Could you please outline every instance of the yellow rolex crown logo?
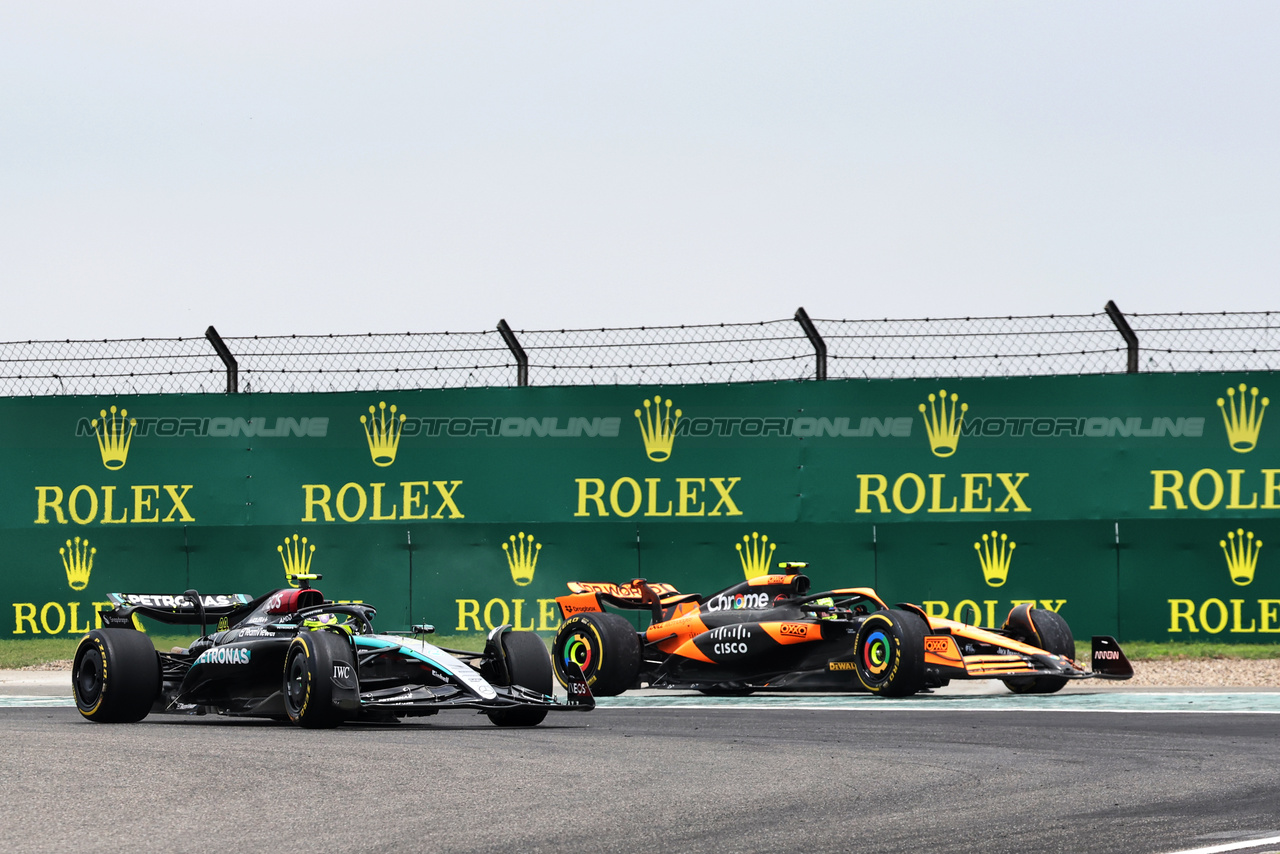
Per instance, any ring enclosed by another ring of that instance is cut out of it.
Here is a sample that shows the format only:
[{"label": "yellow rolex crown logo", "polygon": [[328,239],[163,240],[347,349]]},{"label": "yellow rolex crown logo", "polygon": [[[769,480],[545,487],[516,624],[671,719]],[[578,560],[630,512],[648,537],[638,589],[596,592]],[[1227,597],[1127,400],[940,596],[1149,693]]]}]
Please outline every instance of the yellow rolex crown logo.
[{"label": "yellow rolex crown logo", "polygon": [[394,404],[390,406],[389,413],[385,402],[380,402],[377,407],[369,405],[369,416],[361,415],[360,421],[364,428],[372,461],[379,467],[391,466],[395,459],[401,434],[406,416],[402,413],[397,418],[397,408]]},{"label": "yellow rolex crown logo", "polygon": [[125,467],[131,439],[136,423],[136,419],[129,419],[127,410],[121,409],[117,412],[117,406],[111,405],[109,416],[107,410],[100,410],[100,416],[91,422],[99,446],[101,458],[105,467],[113,471]]},{"label": "yellow rolex crown logo", "polygon": [[990,534],[983,534],[980,542],[975,542],[974,547],[978,554],[985,580],[988,585],[994,587],[1002,586],[1006,582],[1013,552],[1017,544],[1008,540],[1008,535],[993,530]]},{"label": "yellow rolex crown logo", "polygon": [[313,578],[310,571],[312,560],[316,548],[314,544],[308,545],[307,537],[302,537],[299,542],[299,537],[296,533],[292,538],[286,537],[283,545],[278,545],[277,550],[281,557],[288,584],[295,588],[299,587],[300,578]]},{"label": "yellow rolex crown logo", "polygon": [[[1258,398],[1259,388],[1247,389],[1246,384],[1242,383],[1238,386],[1239,398],[1235,397],[1237,389],[1229,387],[1226,392],[1226,399],[1218,398],[1217,403],[1222,413],[1229,443],[1232,449],[1239,453],[1248,453],[1256,446],[1265,410],[1269,403],[1269,398],[1262,396],[1260,408]],[[1245,397],[1248,390],[1250,397]]]},{"label": "yellow rolex crown logo", "polygon": [[1248,586],[1253,580],[1260,550],[1263,544],[1261,540],[1255,540],[1253,531],[1246,532],[1242,529],[1227,533],[1227,540],[1220,540],[1220,547],[1222,548],[1233,583],[1239,586]]},{"label": "yellow rolex crown logo", "polygon": [[517,535],[511,535],[508,543],[503,543],[502,548],[506,556],[513,580],[517,585],[526,586],[532,582],[538,558],[542,545],[534,542],[534,536],[519,532],[517,541]]},{"label": "yellow rolex crown logo", "polygon": [[773,553],[777,544],[769,542],[769,537],[761,535],[757,532],[753,532],[750,536],[744,535],[743,542],[735,545],[745,576],[748,580],[768,574]]},{"label": "yellow rolex crown logo", "polygon": [[77,536],[74,540],[68,539],[64,547],[58,548],[60,554],[68,582],[72,590],[79,591],[86,587],[92,570],[94,556],[97,551],[96,547],[91,548],[88,540]]},{"label": "yellow rolex crown logo", "polygon": [[644,414],[639,408],[633,412],[639,423],[646,452],[649,459],[656,462],[663,462],[670,458],[677,425],[682,414],[681,410],[675,409],[672,417],[672,402],[669,398],[665,402],[665,414],[663,410],[663,402],[660,396],[655,396],[652,401],[647,399],[643,400]]},{"label": "yellow rolex crown logo", "polygon": [[939,457],[949,457],[956,451],[965,414],[968,409],[968,404],[958,404],[958,394],[951,393],[949,408],[946,390],[940,390],[937,395],[929,394],[927,407],[923,403],[917,406],[923,417],[932,452]]}]

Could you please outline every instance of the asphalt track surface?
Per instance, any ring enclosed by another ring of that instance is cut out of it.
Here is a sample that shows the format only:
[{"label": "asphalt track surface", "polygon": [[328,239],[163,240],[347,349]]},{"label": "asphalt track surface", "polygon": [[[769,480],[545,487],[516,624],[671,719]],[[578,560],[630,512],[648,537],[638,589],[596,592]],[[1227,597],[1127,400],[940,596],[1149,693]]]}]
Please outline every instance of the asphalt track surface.
[{"label": "asphalt track surface", "polygon": [[[1280,835],[1280,714],[1245,714],[926,710],[899,708],[886,701],[867,709],[677,708],[606,707],[589,714],[557,714],[535,730],[499,730],[479,716],[458,712],[401,725],[357,726],[318,732],[258,721],[155,716],[133,726],[85,723],[72,707],[0,708],[0,851],[230,852],[234,851],[827,852],[1172,852]],[[1244,851],[1280,851],[1274,844]]]}]

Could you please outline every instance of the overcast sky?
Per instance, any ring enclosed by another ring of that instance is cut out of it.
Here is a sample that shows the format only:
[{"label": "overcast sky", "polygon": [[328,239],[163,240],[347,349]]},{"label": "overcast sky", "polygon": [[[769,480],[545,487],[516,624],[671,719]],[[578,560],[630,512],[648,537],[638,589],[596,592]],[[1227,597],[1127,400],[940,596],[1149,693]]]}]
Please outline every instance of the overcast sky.
[{"label": "overcast sky", "polygon": [[1280,309],[1280,3],[724,3],[702,2],[465,3],[169,2],[0,3],[0,339],[200,335],[211,322],[225,335],[490,329],[501,316],[520,329],[782,319],[803,304],[815,318],[1096,312],[1111,298],[1128,312]]}]

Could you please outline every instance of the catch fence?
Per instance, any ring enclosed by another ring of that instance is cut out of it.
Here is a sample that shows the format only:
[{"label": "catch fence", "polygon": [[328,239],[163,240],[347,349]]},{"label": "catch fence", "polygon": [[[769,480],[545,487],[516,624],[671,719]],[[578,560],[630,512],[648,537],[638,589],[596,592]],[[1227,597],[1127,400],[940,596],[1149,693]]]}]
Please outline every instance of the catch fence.
[{"label": "catch fence", "polygon": [[1123,314],[1110,302],[1105,311],[1092,314],[859,320],[810,318],[802,307],[792,318],[756,322],[607,328],[512,330],[503,320],[491,331],[260,336],[220,336],[211,326],[203,337],[0,342],[0,396],[107,394],[354,391],[523,385],[544,386],[719,383],[864,378],[989,377],[1152,372],[1262,371],[1280,368],[1280,312],[1251,312]]}]

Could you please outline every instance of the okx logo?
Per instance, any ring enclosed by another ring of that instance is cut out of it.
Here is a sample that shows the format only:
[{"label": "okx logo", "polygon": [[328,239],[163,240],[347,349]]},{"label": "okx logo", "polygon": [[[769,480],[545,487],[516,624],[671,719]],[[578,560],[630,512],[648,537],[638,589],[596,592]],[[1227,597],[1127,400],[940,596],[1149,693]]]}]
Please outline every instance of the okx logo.
[{"label": "okx logo", "polygon": [[999,587],[1005,584],[1009,571],[1013,552],[1017,543],[1008,540],[1008,534],[999,534],[994,530],[989,534],[983,534],[980,542],[975,542],[974,547],[978,554],[981,567],[986,583],[992,587]]},{"label": "okx logo", "polygon": [[924,421],[927,435],[932,452],[939,457],[949,457],[956,451],[965,414],[968,409],[968,403],[958,403],[958,394],[952,392],[949,402],[946,390],[940,390],[936,396],[931,393],[928,397],[928,406],[922,402],[918,407]]},{"label": "okx logo", "polygon": [[1219,541],[1219,545],[1223,552],[1232,581],[1239,586],[1247,586],[1253,581],[1260,550],[1263,544],[1261,540],[1255,540],[1254,531],[1245,532],[1242,528],[1227,534],[1227,539]]},{"label": "okx logo", "polygon": [[501,547],[505,554],[513,580],[518,586],[527,586],[532,582],[542,544],[534,542],[534,536],[519,532],[517,541],[517,535],[511,535],[508,543],[503,543]]},{"label": "okx logo", "polygon": [[772,555],[776,548],[776,544],[769,542],[768,536],[761,536],[757,531],[748,536],[743,536],[743,542],[735,545],[745,577],[749,580],[769,573]]},{"label": "okx logo", "polygon": [[1248,453],[1256,447],[1266,407],[1269,405],[1269,398],[1262,396],[1259,407],[1259,388],[1248,389],[1245,383],[1241,383],[1238,387],[1239,397],[1235,397],[1238,389],[1229,387],[1226,391],[1226,398],[1217,398],[1217,404],[1222,414],[1230,448],[1238,453]]},{"label": "okx logo", "polygon": [[97,551],[96,547],[90,547],[89,540],[76,536],[74,540],[68,539],[64,547],[59,548],[59,552],[69,585],[72,590],[79,591],[85,589],[88,583],[92,569],[94,557]]},{"label": "okx logo", "polygon": [[369,416],[360,415],[360,421],[364,429],[372,461],[377,467],[388,467],[394,463],[406,415],[402,413],[397,416],[397,407],[393,404],[388,408],[384,400],[376,407],[369,405]]},{"label": "okx logo", "polygon": [[97,440],[103,465],[108,469],[113,471],[121,469],[126,465],[131,440],[137,419],[129,419],[127,410],[111,405],[109,415],[107,410],[100,410],[100,417],[92,420],[92,428]]},{"label": "okx logo", "polygon": [[670,458],[675,437],[676,428],[683,411],[675,409],[672,417],[672,402],[669,398],[665,402],[665,413],[661,396],[655,395],[652,402],[646,398],[643,402],[643,417],[640,409],[635,410],[634,415],[639,423],[646,454],[651,461],[664,462]]}]

